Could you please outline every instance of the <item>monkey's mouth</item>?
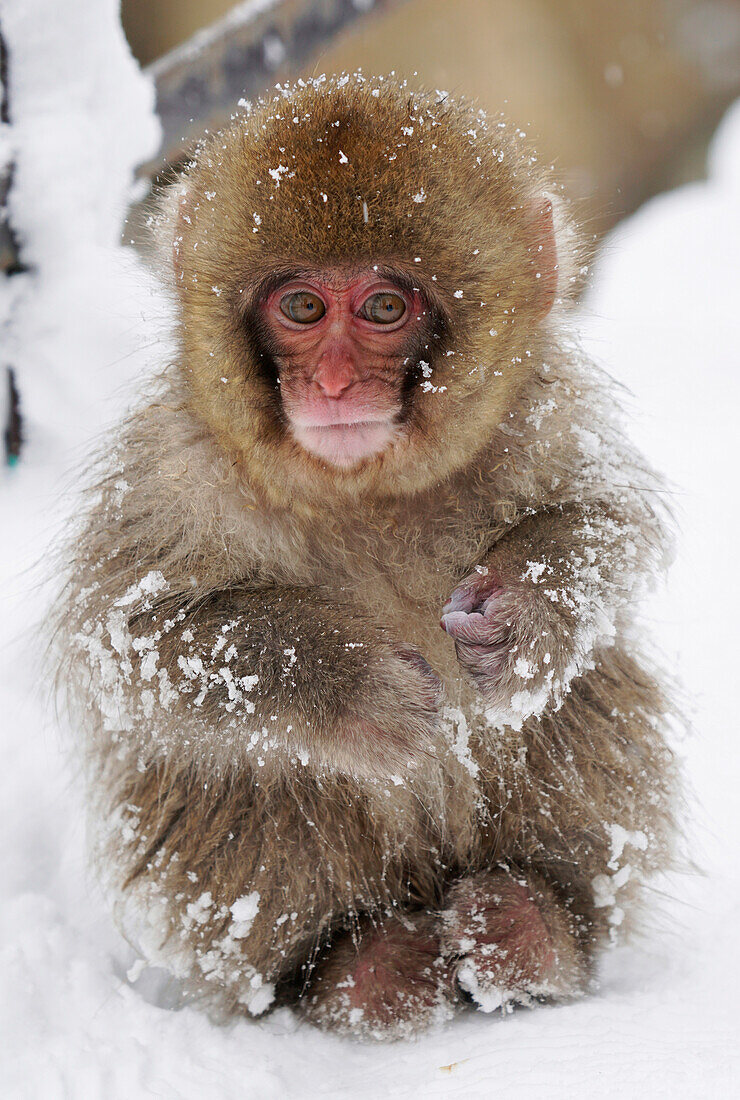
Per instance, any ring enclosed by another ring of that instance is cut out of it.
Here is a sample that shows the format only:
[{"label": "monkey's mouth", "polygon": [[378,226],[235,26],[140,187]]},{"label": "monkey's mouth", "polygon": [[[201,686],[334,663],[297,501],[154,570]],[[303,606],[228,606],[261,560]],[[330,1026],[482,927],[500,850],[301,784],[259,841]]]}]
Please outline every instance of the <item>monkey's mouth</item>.
[{"label": "monkey's mouth", "polygon": [[310,425],[291,422],[291,431],[297,442],[309,453],[340,467],[350,467],[381,452],[390,444],[398,432],[398,426],[393,418],[379,420],[369,420],[323,425]]}]

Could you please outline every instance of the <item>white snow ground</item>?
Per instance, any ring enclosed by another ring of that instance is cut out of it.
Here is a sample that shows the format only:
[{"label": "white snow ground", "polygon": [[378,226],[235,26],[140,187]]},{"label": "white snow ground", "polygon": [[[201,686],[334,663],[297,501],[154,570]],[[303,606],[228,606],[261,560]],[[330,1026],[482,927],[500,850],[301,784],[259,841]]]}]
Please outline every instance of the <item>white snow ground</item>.
[{"label": "white snow ground", "polygon": [[[170,1010],[165,986],[156,972],[126,979],[136,957],[115,931],[94,882],[86,875],[82,790],[60,728],[47,705],[34,624],[43,624],[47,593],[40,582],[70,499],[70,470],[80,463],[90,437],[119,412],[138,373],[167,353],[156,333],[166,308],[133,256],[116,247],[116,218],[123,207],[129,166],[146,156],[155,140],[148,90],[125,52],[114,0],[79,0],[49,22],[49,0],[9,0],[2,13],[18,76],[12,136],[27,204],[18,199],[14,214],[43,273],[17,283],[21,300],[3,334],[3,347],[20,371],[30,434],[22,464],[0,474],[0,754],[6,779],[0,801],[0,831],[6,842],[0,878],[0,1097],[9,1098],[260,1100],[288,1097],[525,1097],[578,1098],[727,1097],[740,1095],[738,920],[740,916],[740,776],[736,720],[739,602],[736,576],[739,377],[740,104],[728,115],[714,143],[710,179],[653,200],[612,236],[599,263],[583,320],[589,349],[635,393],[636,435],[647,454],[677,482],[683,537],[669,586],[650,606],[654,629],[694,700],[696,735],[682,747],[699,805],[688,825],[693,852],[705,874],[674,878],[656,898],[656,927],[641,943],[608,956],[600,994],[573,1006],[518,1012],[507,1018],[470,1014],[412,1044],[360,1045],[316,1033],[284,1010],[262,1021],[216,1027],[195,1009]],[[8,299],[0,299],[0,319],[9,315]],[[84,63],[76,44],[88,42]]]}]

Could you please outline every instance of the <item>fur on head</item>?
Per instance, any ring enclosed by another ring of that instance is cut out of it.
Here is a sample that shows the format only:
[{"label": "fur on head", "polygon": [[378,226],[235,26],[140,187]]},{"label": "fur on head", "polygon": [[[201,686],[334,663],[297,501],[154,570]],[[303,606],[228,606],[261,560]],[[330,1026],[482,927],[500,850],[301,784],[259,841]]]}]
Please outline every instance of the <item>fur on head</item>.
[{"label": "fur on head", "polygon": [[[190,166],[163,199],[160,241],[165,243],[170,275],[178,290],[182,367],[190,406],[257,487],[274,499],[307,495],[383,496],[411,494],[465,466],[491,435],[546,358],[554,336],[548,318],[556,293],[563,295],[563,255],[555,251],[549,181],[516,131],[467,105],[436,94],[413,92],[394,79],[369,79],[357,74],[300,83],[234,118],[228,128],[204,141]],[[424,344],[413,349],[405,379],[401,422],[391,447],[345,470],[332,467],[302,448],[287,429],[275,366],[261,337],[255,302],[287,276],[329,269],[351,272],[360,264],[392,272],[399,284],[418,289],[429,306],[431,324]]]}]

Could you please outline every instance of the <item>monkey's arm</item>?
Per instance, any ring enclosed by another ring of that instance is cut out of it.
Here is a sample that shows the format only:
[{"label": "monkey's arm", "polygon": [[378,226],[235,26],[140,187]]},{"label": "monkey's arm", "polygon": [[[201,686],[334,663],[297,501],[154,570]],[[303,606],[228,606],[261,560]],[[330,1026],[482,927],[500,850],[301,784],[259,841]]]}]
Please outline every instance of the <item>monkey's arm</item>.
[{"label": "monkey's arm", "polygon": [[258,589],[238,585],[200,597],[196,604],[184,593],[169,593],[162,574],[150,573],[80,637],[101,692],[101,711],[161,757],[183,760],[191,757],[227,767],[256,763],[267,748],[271,757],[296,756],[320,770],[328,764],[350,774],[387,774],[413,763],[425,749],[434,729],[439,684],[435,675],[417,651],[398,644],[348,606],[337,605],[311,589],[280,587]]},{"label": "monkey's arm", "polygon": [[496,719],[517,726],[528,716],[541,713],[551,699],[559,704],[572,679],[589,667],[596,647],[611,644],[619,617],[663,552],[661,527],[648,506],[640,502],[633,507],[603,502],[561,504],[527,516],[496,543],[479,567],[456,588],[443,610],[442,625],[455,642],[459,661],[492,706]]}]

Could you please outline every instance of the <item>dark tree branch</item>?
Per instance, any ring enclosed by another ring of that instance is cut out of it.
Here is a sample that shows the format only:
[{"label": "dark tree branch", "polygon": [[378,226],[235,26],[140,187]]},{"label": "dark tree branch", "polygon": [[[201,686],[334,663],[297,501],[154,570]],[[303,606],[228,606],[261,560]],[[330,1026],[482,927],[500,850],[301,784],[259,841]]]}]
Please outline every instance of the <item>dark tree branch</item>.
[{"label": "dark tree branch", "polygon": [[22,422],[20,410],[20,399],[15,380],[15,374],[12,367],[7,367],[6,372],[8,393],[7,398],[7,414],[4,432],[4,440],[6,459],[7,464],[11,466],[16,464],[20,456],[21,446],[23,441],[22,430]]},{"label": "dark tree branch", "polygon": [[[6,279],[23,271],[18,242],[8,219],[7,198],[13,181],[13,163],[0,166],[0,270]],[[22,426],[19,395],[13,367],[6,363],[5,368],[7,394],[5,422],[3,426],[3,438],[6,463],[13,466],[19,459],[22,440]],[[0,28],[0,121],[4,124],[10,123],[8,68],[8,57],[4,38]]]},{"label": "dark tree branch", "polygon": [[[13,168],[12,164],[0,165],[0,270],[7,274],[12,274],[22,269],[18,244],[8,219],[7,208],[7,198],[12,184]],[[0,122],[7,125],[10,121],[8,75],[8,57],[4,38],[0,28]]]}]

